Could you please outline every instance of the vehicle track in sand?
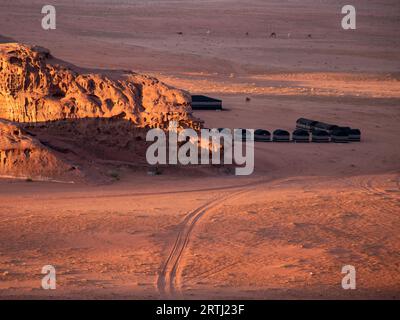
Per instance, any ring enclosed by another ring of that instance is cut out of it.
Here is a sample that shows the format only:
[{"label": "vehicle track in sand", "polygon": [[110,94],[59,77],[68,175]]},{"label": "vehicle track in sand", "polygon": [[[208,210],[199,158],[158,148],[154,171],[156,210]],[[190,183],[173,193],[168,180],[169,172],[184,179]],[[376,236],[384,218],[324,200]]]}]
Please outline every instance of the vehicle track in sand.
[{"label": "vehicle track in sand", "polygon": [[369,193],[369,194],[383,198],[384,197],[394,199],[394,200],[399,199],[399,195],[398,194],[396,194],[400,192],[399,185],[399,181],[400,177],[395,177],[397,178],[390,180],[396,184],[390,188],[392,189],[388,189],[382,186],[382,182],[377,181],[375,177],[367,177],[362,179],[359,182],[359,187]]},{"label": "vehicle track in sand", "polygon": [[197,222],[207,213],[220,206],[226,201],[253,190],[249,188],[245,190],[241,189],[230,194],[215,198],[202,205],[189,213],[182,222],[175,242],[159,274],[157,281],[157,289],[161,296],[173,297],[176,296],[176,287],[180,285],[177,281],[177,273],[182,256],[188,244],[192,232]]},{"label": "vehicle track in sand", "polygon": [[[284,179],[278,179],[274,181],[270,180],[245,184],[241,186],[233,186],[217,189],[222,192],[232,192],[229,194],[224,194],[209,201],[197,208],[187,214],[182,222],[181,222],[177,237],[167,258],[161,269],[156,283],[159,294],[164,298],[177,298],[181,294],[180,289],[182,285],[180,278],[181,261],[185,251],[188,246],[193,229],[202,217],[221,206],[228,201],[252,191],[259,185],[267,183],[271,183],[272,186],[291,179],[286,178]],[[361,177],[355,181],[345,181],[346,184],[360,189],[367,193],[381,198],[386,196],[392,200],[397,197],[383,188],[377,187],[376,182],[373,177]],[[238,263],[237,261],[211,269],[205,272],[201,276],[208,276],[230,267]],[[386,214],[393,215],[393,208],[383,208],[377,204],[371,207],[378,209]],[[382,227],[388,231],[393,231],[389,226],[381,223]],[[394,188],[399,187],[399,181],[397,176]],[[192,282],[197,276],[189,277]]]},{"label": "vehicle track in sand", "polygon": [[[203,216],[221,206],[227,201],[243,195],[256,189],[257,186],[264,184],[271,183],[271,186],[283,181],[287,181],[287,178],[274,180],[272,179],[262,180],[236,187],[237,191],[217,197],[209,201],[197,208],[187,214],[182,222],[181,222],[177,237],[173,246],[159,273],[158,278],[156,283],[157,289],[161,297],[169,297],[173,298],[177,296],[177,293],[181,293],[179,288],[183,285],[179,280],[179,271],[181,259],[188,244],[193,230],[195,226]],[[225,191],[232,191],[228,187]]]},{"label": "vehicle track in sand", "polygon": [[[349,186],[360,190],[371,197],[371,201],[368,201],[368,205],[364,210],[373,210],[379,214],[379,226],[384,229],[390,234],[394,232],[393,225],[386,221],[392,221],[393,217],[398,215],[398,206],[397,202],[399,199],[394,191],[399,192],[398,188],[399,186],[399,177],[397,176],[390,181],[395,183],[394,189],[389,192],[383,187],[383,183],[374,176],[360,176],[349,180],[347,179],[343,179],[344,183]],[[377,225],[377,221],[364,216],[363,219],[371,226]],[[372,235],[371,238],[376,242],[380,241],[380,238],[374,238]],[[359,230],[362,234],[362,229]],[[352,227],[355,228],[354,224]]]},{"label": "vehicle track in sand", "polygon": [[350,179],[341,179],[347,186],[354,187],[368,194],[368,195],[376,197],[377,199],[381,199],[400,200],[400,175],[390,180],[393,184],[389,186],[384,187],[382,181],[377,180],[377,178],[373,176],[361,176]]},{"label": "vehicle track in sand", "polygon": [[207,192],[214,191],[226,191],[233,190],[246,187],[250,187],[259,183],[260,182],[248,182],[245,184],[236,184],[221,186],[198,188],[190,189],[165,191],[153,192],[138,192],[116,193],[89,195],[81,195],[77,194],[72,196],[61,196],[57,194],[56,196],[52,197],[48,196],[40,199],[43,201],[66,200],[78,200],[97,199],[120,198],[126,198],[147,196],[151,197],[154,196],[158,196],[189,193]]}]

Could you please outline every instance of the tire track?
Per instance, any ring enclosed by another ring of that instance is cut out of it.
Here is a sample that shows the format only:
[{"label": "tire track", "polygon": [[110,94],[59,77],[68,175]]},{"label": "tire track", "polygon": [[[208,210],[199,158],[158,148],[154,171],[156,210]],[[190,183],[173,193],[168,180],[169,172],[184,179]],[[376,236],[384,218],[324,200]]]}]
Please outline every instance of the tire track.
[{"label": "tire track", "polygon": [[41,198],[42,201],[47,201],[70,200],[80,200],[97,199],[120,198],[126,198],[146,196],[150,197],[155,196],[170,195],[177,194],[196,193],[201,192],[224,191],[233,190],[246,187],[250,187],[258,184],[263,182],[249,182],[242,185],[231,185],[191,189],[175,190],[170,191],[152,192],[141,192],[121,193],[117,193],[89,195],[85,195],[67,196],[62,197],[58,195],[55,197],[51,197]]},{"label": "tire track", "polygon": [[[361,188],[373,195],[381,197],[387,197],[393,199],[398,199],[399,197],[393,193],[389,192],[383,188],[383,189],[376,187],[376,184],[373,183],[376,181],[376,178],[372,177],[367,178],[369,179],[365,179],[361,181]],[[398,186],[398,180],[396,180],[396,188],[400,187]]]},{"label": "tire track", "polygon": [[[253,190],[258,185],[272,181],[268,181],[260,181],[250,185],[244,185],[237,187],[238,191],[232,194],[216,198],[206,203],[189,213],[185,218],[173,247],[159,275],[157,282],[157,286],[159,293],[165,297],[175,298],[180,292],[179,288],[181,284],[179,280],[179,274],[180,262],[186,248],[190,239],[191,234],[196,224],[204,215],[220,206],[224,202],[233,198],[244,194]],[[368,194],[380,197],[388,194],[383,190],[376,188],[373,178],[359,179],[355,181],[348,181],[346,178],[341,180],[349,186],[355,187],[362,190]],[[234,261],[231,263],[223,264],[199,274],[189,277],[189,283],[200,275],[206,278],[233,266],[241,261]],[[393,210],[374,204],[370,206],[392,216]],[[381,222],[380,226],[389,234],[393,232],[392,226]],[[376,242],[383,241],[381,237],[370,235],[368,237]],[[271,185],[272,186],[288,180],[288,178],[275,180]],[[373,225],[375,221],[364,218],[369,225]],[[363,227],[353,227],[363,233]],[[396,180],[397,186],[399,185],[399,180]]]},{"label": "tire track", "polygon": [[242,189],[231,194],[216,198],[195,209],[187,215],[181,224],[182,225],[172,249],[161,271],[157,280],[157,289],[162,296],[174,296],[176,293],[177,272],[181,258],[189,242],[190,236],[197,222],[208,212],[222,205],[224,201],[228,200],[251,191],[252,187],[244,190]]},{"label": "tire track", "polygon": [[348,186],[353,187],[365,192],[370,196],[374,196],[381,199],[388,198],[394,200],[398,200],[399,196],[394,193],[400,192],[399,185],[399,178],[396,179],[394,187],[395,189],[389,191],[383,187],[376,187],[376,177],[364,176],[360,176],[352,179],[341,179],[342,182]]},{"label": "tire track", "polygon": [[[376,181],[376,177],[365,177],[361,176],[356,179],[351,179],[349,182],[346,178],[342,180],[345,184],[349,186],[360,190],[370,196],[371,196],[371,201],[368,202],[368,208],[373,210],[380,214],[379,226],[384,229],[389,233],[393,233],[393,226],[385,221],[391,221],[392,217],[397,215],[399,209],[395,207],[394,202],[397,198],[390,196],[387,192],[377,188],[374,184],[374,181]],[[371,225],[376,225],[376,221],[374,221],[368,218],[364,217],[363,219],[367,221]],[[384,201],[385,197],[390,199],[390,202]],[[377,241],[380,239],[373,239]]]},{"label": "tire track", "polygon": [[209,201],[192,211],[188,213],[181,223],[181,226],[174,244],[168,256],[159,273],[156,284],[159,293],[163,298],[168,297],[174,297],[177,290],[176,285],[180,286],[177,280],[177,276],[179,268],[180,261],[190,239],[191,234],[196,224],[204,215],[222,205],[226,201],[252,191],[259,185],[268,184],[272,187],[291,179],[285,178],[278,179],[272,178],[268,178],[236,186],[230,186],[226,188],[217,189],[223,191],[229,191],[237,188],[237,191],[230,194],[215,198]]}]

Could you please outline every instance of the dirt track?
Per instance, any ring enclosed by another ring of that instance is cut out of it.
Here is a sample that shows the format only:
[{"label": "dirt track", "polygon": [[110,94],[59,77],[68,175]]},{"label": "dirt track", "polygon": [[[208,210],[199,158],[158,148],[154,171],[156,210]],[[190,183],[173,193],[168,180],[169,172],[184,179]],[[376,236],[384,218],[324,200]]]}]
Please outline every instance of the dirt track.
[{"label": "dirt track", "polygon": [[191,233],[197,222],[206,214],[210,211],[215,209],[226,201],[232,198],[243,194],[250,191],[242,191],[233,192],[233,193],[227,196],[219,197],[208,202],[200,207],[189,213],[181,224],[181,227],[174,245],[164,265],[157,281],[157,286],[159,291],[162,296],[166,295],[170,297],[176,297],[176,293],[180,291],[179,289],[181,285],[178,280],[180,277],[177,273],[180,268],[179,263],[183,254],[188,245]]},{"label": "dirt track", "polygon": [[[191,298],[300,299],[321,299],[400,298],[399,177],[400,150],[399,103],[400,42],[395,36],[399,29],[399,2],[395,0],[374,2],[356,1],[358,30],[346,32],[340,28],[340,1],[270,1],[258,0],[190,1],[153,1],[132,4],[125,1],[57,1],[59,17],[56,32],[45,32],[39,26],[42,1],[4,1],[0,5],[0,41],[16,40],[49,48],[55,56],[83,67],[103,69],[128,69],[151,74],[170,84],[195,93],[203,93],[223,99],[225,112],[194,112],[210,127],[281,129],[293,131],[297,118],[304,117],[360,128],[363,142],[347,144],[255,144],[255,175],[244,178],[203,170],[199,173],[172,168],[164,175],[152,177],[139,170],[120,169],[121,180],[110,185],[64,185],[41,182],[0,180],[0,298],[77,298],[146,299],[168,297]],[[51,293],[40,288],[41,268],[49,263],[57,267],[57,290]],[[357,291],[344,291],[341,287],[341,269],[346,263],[357,267]],[[255,181],[280,179],[280,182],[254,186]],[[268,37],[274,30],[276,39]]]}]

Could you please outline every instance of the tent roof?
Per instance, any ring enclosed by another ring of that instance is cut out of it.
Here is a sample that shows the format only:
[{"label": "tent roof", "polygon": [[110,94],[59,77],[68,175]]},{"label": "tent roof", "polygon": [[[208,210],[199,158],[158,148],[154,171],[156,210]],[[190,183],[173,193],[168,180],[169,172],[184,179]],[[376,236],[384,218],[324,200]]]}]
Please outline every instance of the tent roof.
[{"label": "tent roof", "polygon": [[288,131],[280,129],[278,129],[274,131],[273,134],[276,135],[290,135]]},{"label": "tent roof", "polygon": [[296,123],[309,124],[315,123],[318,122],[310,119],[303,118],[299,118],[296,122]]},{"label": "tent roof", "polygon": [[318,136],[329,136],[329,133],[325,131],[319,130],[313,130],[312,133],[313,135]]},{"label": "tent roof", "polygon": [[293,134],[293,135],[308,136],[309,136],[309,132],[305,130],[301,129],[298,129],[294,131]]},{"label": "tent roof", "polygon": [[314,127],[327,130],[332,130],[338,127],[335,125],[325,123],[321,122],[316,122],[318,123],[315,123]]},{"label": "tent roof", "polygon": [[256,129],[254,133],[258,135],[270,135],[270,132],[268,130],[260,129]]},{"label": "tent roof", "polygon": [[192,95],[192,102],[211,102],[220,103],[223,101],[218,99],[217,99],[202,95]]}]

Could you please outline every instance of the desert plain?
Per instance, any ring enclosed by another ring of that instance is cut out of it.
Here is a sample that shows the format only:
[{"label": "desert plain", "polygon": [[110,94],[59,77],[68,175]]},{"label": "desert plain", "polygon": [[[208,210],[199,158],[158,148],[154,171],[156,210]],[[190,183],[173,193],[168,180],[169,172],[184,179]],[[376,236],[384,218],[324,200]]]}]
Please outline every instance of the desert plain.
[{"label": "desert plain", "polygon": [[[161,1],[100,0],[96,1],[52,1],[57,10],[57,30],[43,30],[40,24],[42,1],[0,1],[0,41],[45,46],[56,57],[81,67],[101,70],[131,70],[156,77],[166,83],[194,94],[206,94],[223,100],[224,111],[195,111],[193,115],[205,121],[205,127],[284,129],[293,132],[297,118],[304,117],[362,129],[361,143],[337,144],[255,143],[255,171],[251,176],[237,177],[222,168],[169,166],[159,175],[149,175],[145,166],[121,163],[113,172],[111,181],[63,181],[51,182],[3,177],[0,181],[0,299],[197,299],[400,299],[400,37],[400,3],[395,0],[351,2],[357,9],[357,30],[341,29],[341,1],[281,1],[243,0],[193,1],[189,0]],[[41,289],[42,268],[53,264],[57,272],[57,290]],[[357,289],[345,290],[341,286],[344,265],[353,265],[357,272]]]}]

